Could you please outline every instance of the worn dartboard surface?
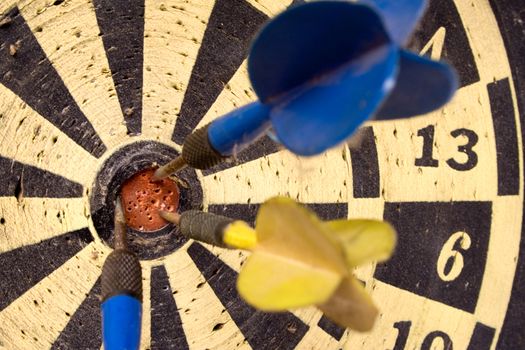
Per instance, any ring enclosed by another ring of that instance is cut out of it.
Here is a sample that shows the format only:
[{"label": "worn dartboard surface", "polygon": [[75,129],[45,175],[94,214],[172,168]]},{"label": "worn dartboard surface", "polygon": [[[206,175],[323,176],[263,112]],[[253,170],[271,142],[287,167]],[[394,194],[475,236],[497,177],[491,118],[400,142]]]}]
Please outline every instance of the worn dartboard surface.
[{"label": "worn dartboard surface", "polygon": [[[341,349],[516,349],[525,347],[525,249],[523,233],[523,125],[525,113],[525,3],[521,0],[433,0],[410,44],[412,50],[451,62],[459,72],[461,87],[452,102],[439,111],[407,121],[371,122],[362,127],[360,147],[341,145],[316,158],[298,159],[266,138],[238,156],[236,161],[204,173],[186,171],[181,208],[200,208],[253,222],[258,205],[273,195],[288,195],[312,207],[322,218],[385,218],[398,229],[398,250],[387,264],[365,266],[356,271],[382,312],[372,332],[363,334],[339,328],[313,308],[279,314],[265,314],[246,305],[235,292],[235,278],[247,254],[237,251],[225,251],[178,238],[173,232],[136,235],[132,248],[142,257],[144,294],[141,348],[148,349]],[[0,27],[0,349],[101,349],[99,301],[101,265],[111,250],[111,199],[120,184],[136,170],[176,155],[185,136],[216,117],[255,99],[246,74],[246,56],[251,38],[265,21],[298,1],[282,0],[77,0],[0,1]]]}]

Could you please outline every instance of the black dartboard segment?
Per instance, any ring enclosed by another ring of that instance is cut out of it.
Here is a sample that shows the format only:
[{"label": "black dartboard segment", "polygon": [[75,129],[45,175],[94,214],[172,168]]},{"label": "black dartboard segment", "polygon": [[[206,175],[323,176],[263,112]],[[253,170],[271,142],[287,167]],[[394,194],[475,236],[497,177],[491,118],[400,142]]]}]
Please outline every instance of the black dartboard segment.
[{"label": "black dartboard segment", "polygon": [[377,155],[377,151],[375,145],[375,135],[372,127],[365,127],[360,130],[360,137],[361,139],[359,145],[350,148],[353,179],[353,196],[356,198],[377,198],[380,194],[380,180],[379,167]]},{"label": "black dartboard segment", "polygon": [[[67,325],[50,349],[56,350],[63,349],[88,349],[99,350],[102,344],[102,339],[100,330],[101,326],[100,303],[101,287],[100,280],[97,281],[85,299],[72,316]],[[79,337],[78,334],[88,334],[92,336],[83,338]]]},{"label": "black dartboard segment", "polygon": [[[525,30],[520,1],[468,2],[448,0],[432,0],[408,47],[430,57],[450,61],[458,71],[462,88],[446,108],[410,121],[370,122],[362,127],[359,137],[316,158],[296,158],[267,136],[236,156],[232,161],[203,172],[186,172],[180,208],[198,208],[254,223],[258,207],[272,195],[286,195],[304,203],[324,220],[347,218],[387,219],[398,229],[397,253],[386,264],[362,266],[355,271],[382,312],[373,331],[364,334],[343,329],[312,308],[277,314],[262,313],[245,304],[235,290],[235,279],[248,253],[216,249],[179,238],[172,226],[151,235],[132,235],[134,249],[141,254],[145,288],[141,348],[368,349],[516,349],[525,346],[523,335],[524,281],[522,225],[523,207],[523,133],[524,49],[521,33]],[[127,1],[58,1],[43,5],[36,1],[17,5],[6,0],[0,6],[0,173],[4,185],[0,190],[0,316],[0,347],[31,349],[101,348],[98,273],[112,245],[111,218],[114,198],[119,185],[139,167],[147,167],[179,153],[183,139],[196,128],[256,98],[244,69],[250,41],[264,22],[290,6],[301,4],[301,0]],[[65,207],[53,222],[36,204]],[[32,232],[38,230],[49,226],[50,232]]]},{"label": "black dartboard segment", "polygon": [[474,312],[476,306],[485,267],[489,240],[492,211],[491,202],[453,202],[451,203],[385,203],[384,219],[394,226],[398,233],[398,243],[404,249],[398,249],[392,258],[386,263],[378,266],[375,273],[375,278],[400,288],[469,312]]},{"label": "black dartboard segment", "polygon": [[14,160],[5,158],[0,156],[0,196],[12,196],[17,197],[21,196],[28,197],[53,198],[70,198],[81,197],[83,193],[83,187],[79,184],[69,180],[61,176],[47,172],[36,167],[20,163]]},{"label": "black dartboard segment", "polygon": [[474,330],[467,350],[482,349],[490,349],[492,345],[495,333],[495,329],[480,323],[477,323]]},{"label": "black dartboard segment", "polygon": [[[66,261],[76,254],[90,242],[93,241],[91,235],[87,229],[82,229],[43,241],[39,243],[27,246],[6,252],[0,254],[0,274],[1,280],[5,282],[0,285],[0,289],[2,297],[0,300],[0,310],[3,309],[25,292],[51,273],[57,269]],[[17,281],[12,284],[5,283],[7,281]]]},{"label": "black dartboard segment", "polygon": [[137,135],[141,133],[142,113],[143,62],[144,32],[144,1],[123,1],[117,2],[106,0],[96,0],[94,4],[101,35],[107,55],[113,79],[127,127],[128,134]]},{"label": "black dartboard segment", "polygon": [[319,327],[329,334],[334,338],[338,340],[340,340],[343,335],[345,331],[346,330],[329,319],[325,316],[322,316],[318,323],[318,327]]},{"label": "black dartboard segment", "polygon": [[3,20],[4,24],[0,28],[0,82],[15,93],[32,108],[62,131],[77,143],[96,157],[100,157],[105,151],[106,147],[76,103],[59,75],[49,61],[18,9],[14,8],[6,14]]},{"label": "black dartboard segment", "polygon": [[[163,266],[158,266],[151,269],[151,349],[189,349],[188,345],[180,317],[177,305],[175,301],[166,270]],[[169,321],[165,318],[169,314]]]},{"label": "black dartboard segment", "polygon": [[498,162],[498,195],[502,196],[507,195],[519,195],[519,164],[518,145],[515,114],[513,107],[511,91],[508,79],[504,79],[491,83],[487,87],[489,95],[494,124],[494,128]]},{"label": "black dartboard segment", "polygon": [[[208,209],[210,212],[236,219],[240,219],[244,220],[252,225],[255,225],[257,211],[261,208],[259,204],[231,204],[227,205],[211,205]],[[348,208],[346,204],[340,203],[309,203],[304,205],[317,214],[320,219],[327,220],[333,220],[347,218],[348,216]]]}]

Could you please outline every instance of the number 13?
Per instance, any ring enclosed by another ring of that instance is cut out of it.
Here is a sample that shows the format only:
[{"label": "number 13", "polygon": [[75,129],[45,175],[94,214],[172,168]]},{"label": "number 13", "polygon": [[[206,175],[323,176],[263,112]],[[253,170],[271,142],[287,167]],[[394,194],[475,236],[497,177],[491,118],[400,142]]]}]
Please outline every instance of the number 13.
[{"label": "number 13", "polygon": [[[452,169],[459,171],[467,171],[472,169],[478,164],[478,156],[473,150],[473,148],[477,143],[479,139],[478,135],[472,130],[464,128],[460,128],[452,131],[450,134],[452,137],[457,138],[464,135],[467,139],[467,143],[463,145],[458,145],[458,151],[467,155],[467,160],[463,163],[458,162],[453,158],[448,159],[446,162]],[[418,136],[423,137],[423,149],[421,158],[417,158],[415,161],[415,166],[438,167],[439,164],[437,160],[433,158],[433,149],[435,130],[434,125],[429,125],[426,127],[418,130]]]}]

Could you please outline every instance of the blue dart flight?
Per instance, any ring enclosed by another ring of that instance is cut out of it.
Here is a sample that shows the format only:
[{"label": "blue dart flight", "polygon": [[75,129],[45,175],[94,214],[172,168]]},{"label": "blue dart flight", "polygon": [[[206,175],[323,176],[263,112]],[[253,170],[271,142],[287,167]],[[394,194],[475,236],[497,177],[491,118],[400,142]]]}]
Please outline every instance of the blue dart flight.
[{"label": "blue dart flight", "polygon": [[364,0],[357,2],[331,0],[311,2],[289,8],[266,24],[253,41],[248,60],[248,73],[258,100],[222,116],[187,137],[184,143],[181,156],[157,170],[155,177],[161,179],[188,165],[200,169],[210,168],[243,149],[271,130],[282,145],[296,155],[307,156],[319,154],[349,138],[368,119],[385,120],[411,117],[427,113],[442,106],[450,100],[458,86],[456,73],[449,65],[406,51],[403,47],[424,12],[426,0]]}]

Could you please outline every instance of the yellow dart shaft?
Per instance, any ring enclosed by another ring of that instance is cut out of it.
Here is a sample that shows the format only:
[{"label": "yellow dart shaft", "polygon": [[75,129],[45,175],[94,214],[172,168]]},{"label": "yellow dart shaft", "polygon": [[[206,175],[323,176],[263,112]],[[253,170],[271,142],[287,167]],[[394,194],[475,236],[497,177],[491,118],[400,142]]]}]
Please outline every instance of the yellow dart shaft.
[{"label": "yellow dart shaft", "polygon": [[159,211],[159,215],[164,219],[167,221],[175,224],[178,225],[180,224],[181,215],[179,213],[164,211]]}]

